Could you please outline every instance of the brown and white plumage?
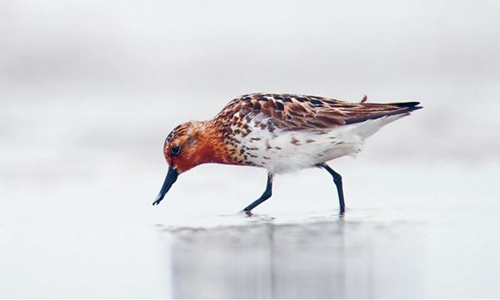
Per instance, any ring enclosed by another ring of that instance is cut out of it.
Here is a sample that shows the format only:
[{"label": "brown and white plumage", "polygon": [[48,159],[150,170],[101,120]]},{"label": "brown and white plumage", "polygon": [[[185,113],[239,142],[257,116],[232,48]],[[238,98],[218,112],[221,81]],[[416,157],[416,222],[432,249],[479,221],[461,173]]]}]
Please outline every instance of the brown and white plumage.
[{"label": "brown and white plumage", "polygon": [[272,183],[274,174],[287,172],[310,167],[322,167],[333,176],[339,194],[340,212],[344,213],[344,203],[341,176],[328,166],[326,162],[345,155],[354,155],[359,152],[366,138],[372,135],[385,125],[409,114],[413,111],[422,108],[418,102],[378,103],[368,103],[366,97],[358,103],[344,101],[323,97],[287,94],[272,94],[256,93],[241,96],[231,101],[213,119],[205,121],[192,121],[177,126],[168,136],[164,145],[165,158],[170,166],[168,174],[161,191],[154,204],[158,204],[176,180],[178,175],[198,165],[205,163],[215,163],[262,167],[268,170],[268,181],[265,193],[245,209],[247,213],[271,196]]},{"label": "brown and white plumage", "polygon": [[348,102],[324,97],[284,94],[269,94],[256,93],[241,96],[229,102],[226,106],[211,122],[223,132],[225,144],[229,145],[233,149],[231,157],[239,164],[263,167],[274,173],[287,172],[316,165],[344,155],[353,155],[360,151],[364,140],[386,124],[407,115],[412,111],[421,108],[418,102],[395,103],[383,104],[366,102],[366,97],[359,103]]},{"label": "brown and white plumage", "polygon": [[272,122],[279,128],[286,130],[312,130],[329,129],[334,127],[356,123],[371,119],[381,118],[380,117],[406,113],[419,108],[418,102],[390,103],[385,104],[379,103],[368,103],[366,96],[358,103],[343,101],[330,98],[314,96],[283,94],[270,94],[256,93],[241,96],[229,102],[226,106],[214,119],[226,120],[231,116],[237,114],[241,117],[250,114],[262,114],[271,118]]}]

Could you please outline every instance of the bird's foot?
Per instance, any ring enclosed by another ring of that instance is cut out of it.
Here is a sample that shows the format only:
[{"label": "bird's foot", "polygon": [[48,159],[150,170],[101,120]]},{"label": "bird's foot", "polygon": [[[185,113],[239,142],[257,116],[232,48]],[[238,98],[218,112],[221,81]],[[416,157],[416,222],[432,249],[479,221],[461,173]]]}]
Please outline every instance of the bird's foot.
[{"label": "bird's foot", "polygon": [[345,215],[345,209],[340,209],[339,216],[341,218],[343,218]]},{"label": "bird's foot", "polygon": [[244,214],[247,216],[248,217],[254,216],[253,215],[253,213],[249,210],[244,210],[240,212]]}]

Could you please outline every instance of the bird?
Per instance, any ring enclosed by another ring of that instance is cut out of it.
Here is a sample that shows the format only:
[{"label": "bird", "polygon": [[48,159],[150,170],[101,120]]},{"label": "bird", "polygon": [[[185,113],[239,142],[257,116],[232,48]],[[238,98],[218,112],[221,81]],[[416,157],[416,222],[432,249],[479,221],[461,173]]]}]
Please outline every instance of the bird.
[{"label": "bird", "polygon": [[213,119],[204,121],[190,121],[179,125],[172,130],[165,140],[163,147],[164,156],[168,166],[168,172],[160,191],[152,205],[158,205],[181,174],[201,164],[210,163],[258,167],[267,169],[267,181],[265,189],[261,196],[241,211],[251,216],[252,210],[272,196],[273,181],[276,174],[292,172],[308,168],[318,168],[326,170],[332,177],[337,190],[340,215],[345,214],[345,203],[342,176],[326,163],[332,160],[346,155],[355,156],[361,150],[365,140],[387,124],[406,116],[423,107],[417,102],[369,103],[366,94],[360,102],[352,102],[324,97],[292,94],[254,93],[237,97],[228,103]]}]

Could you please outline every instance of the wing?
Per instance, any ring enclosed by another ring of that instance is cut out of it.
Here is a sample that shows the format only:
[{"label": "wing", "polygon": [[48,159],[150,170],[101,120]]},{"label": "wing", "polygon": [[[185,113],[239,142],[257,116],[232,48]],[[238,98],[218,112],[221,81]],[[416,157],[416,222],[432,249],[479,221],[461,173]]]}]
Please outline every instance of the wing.
[{"label": "wing", "polygon": [[359,103],[348,102],[329,98],[312,96],[285,94],[271,94],[256,93],[241,96],[229,102],[226,107],[213,119],[220,122],[224,120],[230,120],[236,117],[242,121],[245,117],[249,122],[251,118],[261,114],[266,117],[278,128],[284,130],[315,130],[330,129],[336,127],[397,114],[404,114],[421,108],[418,102],[388,103],[387,104],[377,103],[366,103],[366,97]]}]

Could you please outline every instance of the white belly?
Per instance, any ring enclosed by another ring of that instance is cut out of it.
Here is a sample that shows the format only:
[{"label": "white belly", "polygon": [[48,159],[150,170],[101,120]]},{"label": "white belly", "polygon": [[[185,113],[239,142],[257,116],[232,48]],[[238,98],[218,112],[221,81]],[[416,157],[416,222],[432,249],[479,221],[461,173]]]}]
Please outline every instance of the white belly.
[{"label": "white belly", "polygon": [[397,115],[339,127],[333,129],[329,131],[280,131],[270,132],[259,127],[252,126],[252,123],[248,124],[252,129],[251,133],[238,139],[243,146],[247,155],[247,160],[258,166],[266,168],[273,173],[284,173],[315,166],[322,163],[347,155],[353,156],[361,150],[365,139],[373,134],[386,124],[404,116],[405,115]]}]

